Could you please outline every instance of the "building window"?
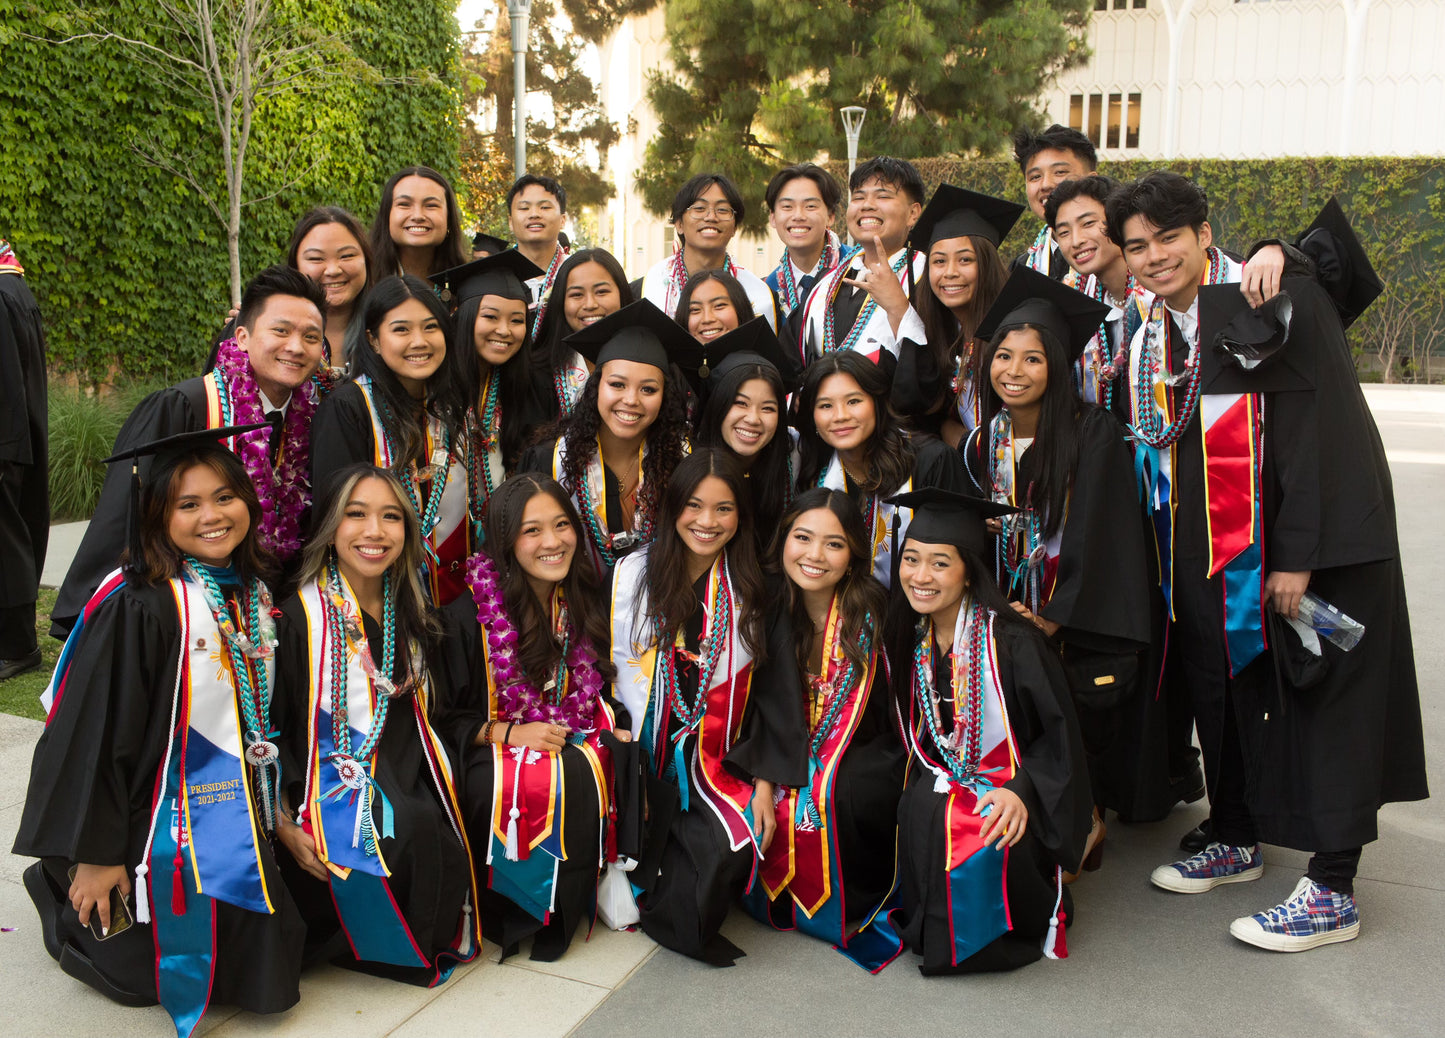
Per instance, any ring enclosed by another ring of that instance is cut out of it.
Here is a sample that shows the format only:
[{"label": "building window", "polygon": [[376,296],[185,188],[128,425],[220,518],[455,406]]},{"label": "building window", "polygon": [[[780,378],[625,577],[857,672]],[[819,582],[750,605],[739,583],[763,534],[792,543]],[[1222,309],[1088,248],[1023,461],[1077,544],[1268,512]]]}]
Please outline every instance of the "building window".
[{"label": "building window", "polygon": [[[1136,10],[1147,9],[1147,0],[1094,0],[1094,11],[1123,10],[1131,8]],[[1236,0],[1236,2],[1249,2],[1249,0]]]},{"label": "building window", "polygon": [[1139,145],[1139,130],[1142,95],[1136,92],[1126,93],[1122,91],[1106,93],[1070,94],[1069,126],[1084,133],[1100,148],[1117,149],[1137,149]]}]

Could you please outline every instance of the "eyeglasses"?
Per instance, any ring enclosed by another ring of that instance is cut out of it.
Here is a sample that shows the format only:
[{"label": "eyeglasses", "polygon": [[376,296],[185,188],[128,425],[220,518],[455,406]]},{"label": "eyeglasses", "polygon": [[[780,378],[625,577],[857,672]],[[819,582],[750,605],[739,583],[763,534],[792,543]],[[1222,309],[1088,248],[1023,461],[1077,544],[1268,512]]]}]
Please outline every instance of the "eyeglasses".
[{"label": "eyeglasses", "polygon": [[721,220],[732,219],[735,215],[735,210],[728,203],[718,203],[712,204],[697,202],[687,208],[686,213],[700,220],[710,214]]}]

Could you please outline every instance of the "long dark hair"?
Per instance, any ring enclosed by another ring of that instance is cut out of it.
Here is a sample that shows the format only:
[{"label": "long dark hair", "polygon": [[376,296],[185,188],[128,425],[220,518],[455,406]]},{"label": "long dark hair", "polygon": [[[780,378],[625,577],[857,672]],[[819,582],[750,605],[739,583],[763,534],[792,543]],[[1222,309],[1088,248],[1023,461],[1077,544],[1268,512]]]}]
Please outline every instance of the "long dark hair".
[{"label": "long dark hair", "polygon": [[888,494],[896,490],[912,475],[915,465],[915,454],[912,446],[901,430],[899,419],[889,403],[890,381],[874,362],[855,350],[841,350],[821,357],[807,368],[799,394],[795,422],[800,434],[800,470],[798,478],[798,488],[813,487],[825,470],[834,451],[818,435],[813,411],[822,383],[829,377],[839,374],[852,378],[873,402],[875,413],[875,430],[865,445],[869,470],[867,478],[860,488],[863,492]]},{"label": "long dark hair", "polygon": [[340,224],[355,238],[362,253],[366,270],[366,278],[362,294],[369,288],[376,278],[376,269],[373,265],[373,255],[367,233],[358,220],[345,209],[334,206],[319,206],[310,210],[298,220],[287,248],[286,265],[299,270],[299,249],[306,236],[317,227],[328,224]]},{"label": "long dark hair", "polygon": [[992,384],[989,372],[997,348],[1009,334],[1021,331],[1033,331],[1043,344],[1048,366],[1048,376],[1040,407],[1037,428],[1029,453],[1033,456],[1034,474],[1029,488],[1021,488],[1026,494],[1028,505],[1042,513],[1044,536],[1053,536],[1063,524],[1069,492],[1077,467],[1078,457],[1078,425],[1085,406],[1073,391],[1070,365],[1062,345],[1051,331],[1040,325],[1021,323],[1000,328],[989,345],[980,351],[980,375],[978,386],[980,397],[983,435],[987,434],[988,424],[1003,406]]},{"label": "long dark hair", "polygon": [[[978,235],[966,235],[974,250],[977,269],[974,292],[962,320],[938,299],[933,290],[926,270],[915,290],[914,305],[923,322],[927,338],[940,370],[946,374],[952,371],[954,361],[974,336],[983,317],[992,306],[1008,277],[1008,271],[992,241]],[[976,356],[963,375],[976,379]]]},{"label": "long dark hair", "polygon": [[458,203],[453,187],[443,174],[427,166],[417,165],[404,168],[391,177],[384,186],[376,216],[371,226],[370,247],[374,262],[374,269],[380,278],[394,274],[400,269],[400,253],[390,234],[390,216],[396,184],[407,176],[418,176],[432,181],[443,187],[447,208],[447,233],[445,239],[435,247],[430,274],[462,265],[469,257],[464,253]]},{"label": "long dark hair", "polygon": [[701,285],[709,281],[716,281],[723,286],[736,312],[739,327],[756,316],[751,302],[739,280],[721,269],[709,269],[690,275],[682,289],[673,317],[676,322],[686,330],[689,322],[689,309],[693,295]]},{"label": "long dark hair", "polygon": [[521,474],[508,479],[492,492],[485,519],[485,551],[494,563],[500,576],[505,606],[519,635],[518,654],[524,672],[540,687],[562,659],[563,646],[555,636],[545,605],[539,602],[514,554],[527,504],[535,495],[547,495],[560,506],[577,535],[578,546],[566,577],[560,582],[571,620],[593,648],[597,658],[594,666],[606,681],[613,681],[616,673],[608,654],[610,621],[598,575],[584,554],[585,533],[577,512],[566,492],[554,479],[534,474]]},{"label": "long dark hair", "polygon": [[741,468],[730,453],[713,448],[702,448],[692,453],[677,466],[663,495],[654,539],[648,551],[645,577],[651,635],[659,645],[668,644],[700,605],[688,573],[689,552],[676,531],[676,522],[699,485],[708,477],[720,478],[732,492],[738,512],[738,530],[724,548],[735,600],[739,603],[739,634],[756,661],[762,662],[767,644],[765,613],[766,592],[752,528],[752,507]]},{"label": "long dark hair", "polygon": [[722,425],[743,385],[752,379],[767,382],[774,395],[778,405],[778,426],[770,442],[762,448],[747,471],[747,482],[755,507],[755,516],[760,542],[769,537],[792,497],[793,483],[790,461],[792,442],[786,419],[786,392],[779,374],[771,365],[749,364],[729,369],[711,387],[697,419],[695,441],[700,446],[714,447],[731,452],[722,434]]},{"label": "long dark hair", "polygon": [[[537,430],[525,428],[525,420],[539,413],[531,370],[533,362],[529,319],[519,349],[496,371],[500,379],[498,398],[502,418],[501,447],[504,466],[510,470],[515,466]],[[469,408],[476,406],[482,382],[481,359],[477,356],[475,340],[476,319],[483,297],[465,299],[455,314],[453,330],[448,350],[448,358],[455,358],[453,367],[458,379],[460,391]]]},{"label": "long dark hair", "polygon": [[182,475],[195,465],[204,465],[212,469],[246,506],[249,517],[249,530],[232,555],[231,565],[244,583],[255,577],[271,585],[278,568],[274,559],[261,544],[257,535],[262,515],[259,499],[243,464],[235,454],[218,444],[200,444],[155,462],[140,491],[138,523],[140,558],[132,558],[128,547],[120,559],[128,582],[143,586],[154,586],[179,575],[184,565],[184,557],[169,535],[169,521]]},{"label": "long dark hair", "polygon": [[537,381],[551,385],[553,373],[567,364],[574,351],[562,341],[574,331],[567,325],[565,317],[565,301],[570,277],[577,268],[589,262],[597,263],[604,268],[617,287],[620,308],[634,302],[635,298],[623,267],[611,253],[602,249],[584,249],[573,253],[561,264],[555,277],[542,322],[538,329],[532,353],[534,366],[543,376]]},{"label": "long dark hair", "polygon": [[410,275],[382,278],[368,294],[363,313],[363,327],[369,342],[351,358],[355,376],[369,376],[383,426],[394,444],[394,466],[399,473],[413,460],[425,464],[423,414],[439,417],[451,429],[454,438],[459,434],[466,405],[461,393],[453,350],[449,349],[441,366],[428,381],[426,400],[421,404],[410,396],[370,342],[370,337],[377,335],[388,313],[409,300],[415,299],[423,303],[440,324],[444,332],[451,327],[451,319],[441,301],[427,283]]},{"label": "long dark hair", "polygon": [[[636,504],[638,509],[649,508],[656,512],[670,477],[687,451],[686,396],[681,378],[674,369],[663,373],[662,403],[657,419],[645,432],[648,449],[642,464],[642,484]],[[554,426],[566,447],[563,470],[559,477],[564,486],[575,492],[580,490],[585,469],[598,452],[598,431],[602,424],[598,404],[599,389],[605,365],[600,365],[592,372],[573,412]]]},{"label": "long dark hair", "polygon": [[835,589],[844,637],[841,641],[842,651],[860,672],[867,672],[868,658],[860,644],[863,632],[875,639],[871,648],[882,652],[883,647],[876,639],[876,633],[884,628],[888,591],[872,574],[871,544],[861,513],[854,502],[843,492],[825,488],[812,488],[799,495],[781,518],[768,550],[769,572],[782,574],[795,637],[795,653],[800,673],[807,673],[812,638],[795,635],[811,630],[811,622],[798,589],[782,570],[782,552],[793,527],[804,513],[823,508],[833,514],[841,524],[851,558],[844,577]]}]

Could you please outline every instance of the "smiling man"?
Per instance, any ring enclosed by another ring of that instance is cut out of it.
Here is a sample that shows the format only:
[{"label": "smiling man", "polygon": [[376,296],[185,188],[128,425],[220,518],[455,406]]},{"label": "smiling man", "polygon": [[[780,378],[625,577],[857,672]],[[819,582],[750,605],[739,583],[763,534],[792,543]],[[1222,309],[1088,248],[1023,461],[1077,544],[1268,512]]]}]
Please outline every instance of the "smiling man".
[{"label": "smiling man", "polygon": [[838,184],[827,171],[813,163],[804,163],[784,168],[771,179],[765,194],[770,224],[786,249],[779,266],[764,279],[777,295],[784,317],[800,305],[818,279],[836,266],[844,257],[844,248],[831,227],[841,196]]},{"label": "smiling man", "polygon": [[[306,510],[311,502],[309,479],[310,422],[318,393],[311,380],[321,366],[326,298],[320,286],[291,267],[273,266],[259,273],[243,294],[235,338],[219,345],[215,370],[149,395],[139,404],[121,428],[112,453],[180,433],[267,421],[272,428],[241,435],[225,444],[242,459],[265,508],[259,534],[263,544],[283,563],[297,559]],[[126,540],[131,471],[125,464],[113,464],[107,473],[97,508],[62,586],[52,616],[51,636],[64,638],[104,576],[118,566]]]},{"label": "smiling man", "polygon": [[558,269],[570,251],[559,239],[566,221],[566,190],[555,178],[525,173],[515,181],[507,195],[510,226],[518,251],[543,271],[542,275],[529,279],[525,283],[531,295],[531,331],[534,336],[540,326]]},{"label": "smiling man", "polygon": [[[1054,188],[1062,182],[1088,176],[1097,169],[1097,154],[1094,144],[1082,133],[1055,123],[1039,133],[1022,127],[1013,134],[1014,156],[1024,177],[1028,205],[1036,217],[1044,218],[1046,204]],[[1058,280],[1062,279],[1069,268],[1047,224],[1040,232],[1027,252],[1015,260],[1016,265],[1021,264]]]}]

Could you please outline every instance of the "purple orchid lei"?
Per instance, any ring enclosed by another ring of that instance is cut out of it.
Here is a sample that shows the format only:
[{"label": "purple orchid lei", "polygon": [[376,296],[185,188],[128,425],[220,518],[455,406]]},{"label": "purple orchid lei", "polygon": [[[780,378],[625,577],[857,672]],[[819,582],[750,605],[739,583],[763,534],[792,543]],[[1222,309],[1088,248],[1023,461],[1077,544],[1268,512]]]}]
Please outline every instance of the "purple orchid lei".
[{"label": "purple orchid lei", "polygon": [[[316,409],[316,390],[310,380],[293,392],[282,427],[283,439],[277,465],[272,468],[269,451],[269,430],[263,428],[236,438],[234,449],[256,488],[262,514],[257,534],[262,545],[282,561],[290,560],[301,548],[300,516],[311,503],[309,471],[310,424]],[[229,405],[228,423],[239,425],[265,422],[260,395],[247,353],[231,338],[218,347],[216,369],[224,378],[223,392]]]},{"label": "purple orchid lei", "polygon": [[[468,582],[478,609],[477,618],[487,639],[491,669],[496,688],[499,718],[524,723],[539,721],[561,725],[574,734],[595,728],[595,710],[603,679],[596,668],[597,656],[590,643],[573,629],[563,604],[559,620],[565,634],[565,672],[542,692],[522,670],[516,655],[518,632],[506,608],[500,578],[490,557],[480,551],[467,561]],[[565,683],[566,695],[556,686]]]}]

